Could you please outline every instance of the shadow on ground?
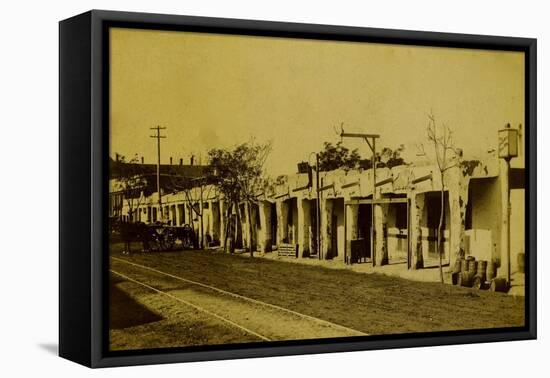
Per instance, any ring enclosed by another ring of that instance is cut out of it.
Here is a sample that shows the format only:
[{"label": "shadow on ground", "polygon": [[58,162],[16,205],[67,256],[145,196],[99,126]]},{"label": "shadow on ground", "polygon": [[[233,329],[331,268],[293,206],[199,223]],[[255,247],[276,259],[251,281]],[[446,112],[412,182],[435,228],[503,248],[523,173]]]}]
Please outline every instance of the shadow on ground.
[{"label": "shadow on ground", "polygon": [[163,317],[151,311],[146,307],[137,302],[125,292],[117,286],[120,281],[112,278],[110,281],[110,329],[120,329],[137,326],[158,321],[163,319]]}]

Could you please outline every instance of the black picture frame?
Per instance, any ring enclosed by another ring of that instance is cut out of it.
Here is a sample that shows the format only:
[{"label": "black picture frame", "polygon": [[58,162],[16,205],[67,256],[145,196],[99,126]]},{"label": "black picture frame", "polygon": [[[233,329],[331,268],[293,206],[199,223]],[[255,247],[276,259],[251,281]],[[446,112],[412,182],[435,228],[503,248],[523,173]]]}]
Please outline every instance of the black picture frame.
[{"label": "black picture frame", "polygon": [[[537,334],[536,297],[536,39],[350,27],[137,13],[94,10],[59,22],[59,128],[60,183],[59,267],[59,356],[90,367],[101,367],[257,357],[458,344],[535,339]],[[323,340],[311,340],[151,350],[119,353],[108,352],[107,307],[108,292],[106,283],[108,278],[106,224],[108,169],[108,48],[107,29],[113,26],[153,29],[225,33],[229,34],[367,42],[480,49],[521,51],[525,53],[526,189],[526,248],[525,327],[517,328],[358,337]]]}]

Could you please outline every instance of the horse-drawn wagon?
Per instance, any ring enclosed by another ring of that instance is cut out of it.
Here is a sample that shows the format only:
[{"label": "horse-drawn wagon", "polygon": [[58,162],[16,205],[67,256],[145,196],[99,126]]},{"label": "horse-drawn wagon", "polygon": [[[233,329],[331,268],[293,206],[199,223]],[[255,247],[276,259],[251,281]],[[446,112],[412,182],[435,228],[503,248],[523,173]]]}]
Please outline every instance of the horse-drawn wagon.
[{"label": "horse-drawn wagon", "polygon": [[118,235],[124,243],[124,250],[128,253],[132,252],[131,247],[133,242],[141,242],[143,252],[168,251],[179,249],[198,249],[197,238],[193,228],[188,225],[176,226],[167,225],[159,222],[152,224],[146,224],[142,222],[125,222],[116,220],[112,220],[110,230],[113,235]]},{"label": "horse-drawn wagon", "polygon": [[155,251],[168,251],[176,248],[185,249],[192,249],[197,248],[196,236],[193,230],[189,225],[177,226],[172,226],[161,224],[154,224],[152,225],[146,225],[147,230],[143,230],[147,234],[144,240],[147,239],[149,246],[148,250]]}]

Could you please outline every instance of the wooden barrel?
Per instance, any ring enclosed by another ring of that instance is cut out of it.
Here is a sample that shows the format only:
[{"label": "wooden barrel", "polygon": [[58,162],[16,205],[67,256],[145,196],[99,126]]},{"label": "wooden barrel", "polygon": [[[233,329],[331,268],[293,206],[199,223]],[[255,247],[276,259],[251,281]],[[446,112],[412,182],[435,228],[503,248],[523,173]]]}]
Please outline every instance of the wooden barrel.
[{"label": "wooden barrel", "polygon": [[488,288],[488,286],[486,283],[485,278],[484,276],[476,275],[473,279],[473,287],[480,290],[484,290]]},{"label": "wooden barrel", "polygon": [[467,287],[472,287],[475,274],[472,272],[467,271],[469,272],[461,272],[458,277],[458,282],[456,283],[460,286]]},{"label": "wooden barrel", "polygon": [[479,260],[477,265],[476,276],[479,276],[484,281],[488,280],[487,279],[487,261],[483,260]]},{"label": "wooden barrel", "polygon": [[459,272],[452,272],[451,275],[451,279],[452,285],[457,285],[458,283],[458,278],[461,273]]},{"label": "wooden barrel", "polygon": [[468,261],[465,259],[461,259],[460,261],[461,269],[460,267],[460,272],[467,272],[468,270]]},{"label": "wooden barrel", "polygon": [[465,260],[462,258],[458,259],[457,259],[454,264],[452,273],[460,273],[462,268],[462,260]]},{"label": "wooden barrel", "polygon": [[506,280],[507,279],[498,277],[491,280],[490,289],[491,291],[496,292],[507,292],[508,290],[508,285]]},{"label": "wooden barrel", "polygon": [[477,270],[477,266],[478,262],[475,260],[469,260],[468,265],[468,272],[472,272],[472,273],[476,274]]},{"label": "wooden barrel", "polygon": [[486,280],[489,281],[496,277],[497,271],[497,267],[495,262],[490,260],[490,261],[487,262],[486,275]]}]

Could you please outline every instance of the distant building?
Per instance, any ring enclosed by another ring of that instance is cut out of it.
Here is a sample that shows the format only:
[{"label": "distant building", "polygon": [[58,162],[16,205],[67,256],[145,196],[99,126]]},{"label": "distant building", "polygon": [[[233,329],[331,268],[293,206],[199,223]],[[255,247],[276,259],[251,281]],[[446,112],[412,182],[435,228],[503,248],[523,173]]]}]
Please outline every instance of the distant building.
[{"label": "distant building", "polygon": [[[158,205],[157,184],[157,165],[140,163],[136,164],[124,163],[110,158],[109,203],[109,217],[128,221],[132,220],[137,221],[152,222],[161,221]],[[201,165],[184,165],[181,158],[179,164],[160,164],[160,187],[162,196],[172,193],[178,178],[182,178],[193,180],[204,176],[207,166]],[[120,177],[128,172],[130,166],[132,172],[138,174],[143,178],[144,188],[137,193],[143,198],[134,202],[139,204],[139,210],[134,214],[129,214],[129,209],[124,197],[124,190],[120,183]],[[148,213],[144,215],[143,206],[145,203],[152,205],[151,201],[152,197],[156,198],[156,205],[152,206]]]}]

